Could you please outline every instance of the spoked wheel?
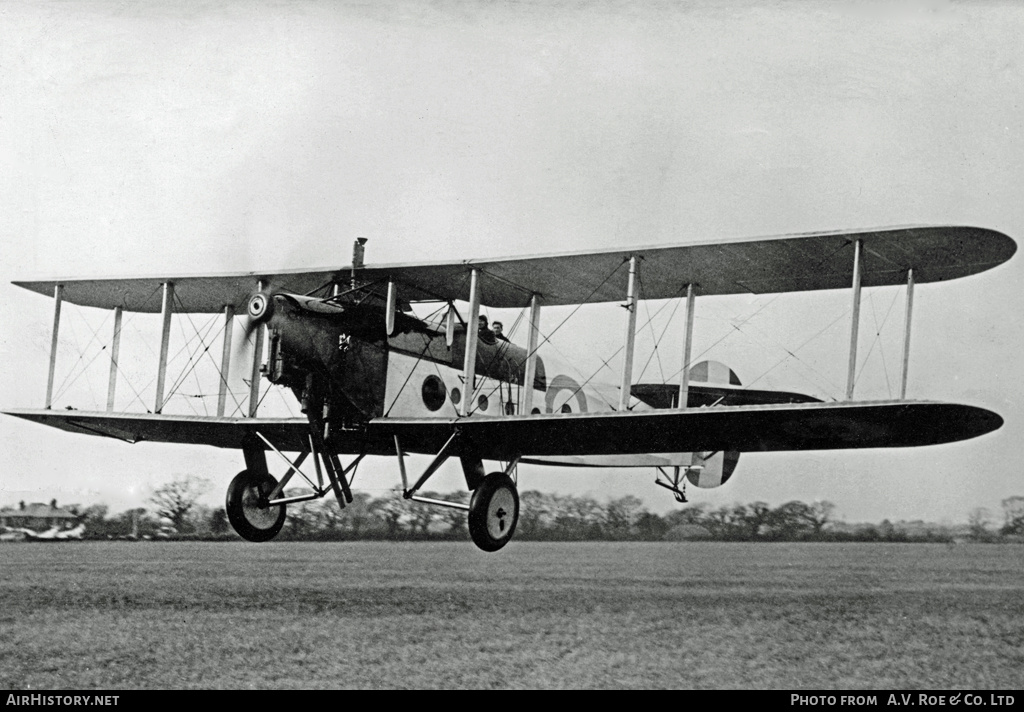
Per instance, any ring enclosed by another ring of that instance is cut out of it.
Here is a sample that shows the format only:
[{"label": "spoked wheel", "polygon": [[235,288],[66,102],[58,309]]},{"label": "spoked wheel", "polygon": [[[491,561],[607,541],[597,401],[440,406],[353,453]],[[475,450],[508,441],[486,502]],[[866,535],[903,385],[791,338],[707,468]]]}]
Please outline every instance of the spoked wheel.
[{"label": "spoked wheel", "polygon": [[231,482],[227,490],[226,503],[226,513],[231,524],[237,533],[246,540],[254,542],[264,542],[273,539],[282,528],[286,515],[285,504],[270,506],[265,503],[277,485],[277,480],[269,474],[262,477],[252,474],[247,470],[243,470]]},{"label": "spoked wheel", "polygon": [[472,494],[468,519],[468,527],[473,542],[482,550],[492,552],[501,549],[513,536],[519,516],[519,500],[516,485],[506,473],[496,472],[488,475]]}]

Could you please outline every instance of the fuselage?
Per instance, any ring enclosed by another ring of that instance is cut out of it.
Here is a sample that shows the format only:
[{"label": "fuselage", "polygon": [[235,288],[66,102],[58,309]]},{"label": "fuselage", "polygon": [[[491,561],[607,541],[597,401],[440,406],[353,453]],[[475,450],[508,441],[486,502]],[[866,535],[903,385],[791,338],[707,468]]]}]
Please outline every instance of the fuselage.
[{"label": "fuselage", "polygon": [[[555,360],[536,359],[535,375],[532,384],[524,384],[528,354],[525,348],[484,329],[477,340],[474,384],[466,386],[464,367],[467,331],[461,324],[449,331],[403,312],[395,321],[395,332],[389,336],[385,333],[385,312],[379,303],[335,303],[292,295],[275,295],[272,313],[267,323],[270,334],[270,355],[266,371],[269,381],[292,389],[310,420],[323,420],[333,427],[350,428],[374,418],[462,418],[462,399],[467,399],[466,416],[543,416],[616,410],[619,394],[618,386],[577,378]],[[561,466],[600,467],[701,466],[718,485],[725,480],[736,460],[723,453],[671,452],[624,456],[546,457],[527,461]],[[630,410],[650,409],[651,405],[631,397]]]}]

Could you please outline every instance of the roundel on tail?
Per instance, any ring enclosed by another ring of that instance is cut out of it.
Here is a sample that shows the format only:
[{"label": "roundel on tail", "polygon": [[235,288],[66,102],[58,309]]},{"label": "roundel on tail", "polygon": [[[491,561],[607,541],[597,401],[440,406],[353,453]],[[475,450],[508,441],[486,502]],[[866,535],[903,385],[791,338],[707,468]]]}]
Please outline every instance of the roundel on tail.
[{"label": "roundel on tail", "polygon": [[715,452],[697,452],[692,454],[692,469],[686,471],[687,480],[694,486],[701,488],[714,488],[722,485],[730,478],[738,462],[740,453],[733,451],[719,451]]},{"label": "roundel on tail", "polygon": [[[733,451],[719,451],[715,452],[696,452],[692,454],[691,469],[687,470],[686,476],[690,484],[699,488],[712,488],[724,485],[732,475],[738,463],[740,453]],[[723,363],[715,361],[703,361],[690,368],[690,382],[738,386],[742,385],[736,373]]]},{"label": "roundel on tail", "polygon": [[715,361],[701,361],[690,368],[690,382],[697,383],[708,383],[738,386],[742,385],[738,377],[735,372],[723,363]]}]

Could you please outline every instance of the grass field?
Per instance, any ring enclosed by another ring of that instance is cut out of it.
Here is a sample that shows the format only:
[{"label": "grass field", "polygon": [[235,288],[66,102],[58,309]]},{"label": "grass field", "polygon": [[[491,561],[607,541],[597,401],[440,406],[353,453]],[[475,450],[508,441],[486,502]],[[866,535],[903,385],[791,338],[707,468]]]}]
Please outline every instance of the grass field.
[{"label": "grass field", "polygon": [[227,544],[223,543],[71,543],[2,545],[0,593],[0,688],[177,688],[492,687],[847,688],[1024,688],[1024,547],[989,545],[638,543],[514,543],[498,554],[484,555],[468,543]]}]

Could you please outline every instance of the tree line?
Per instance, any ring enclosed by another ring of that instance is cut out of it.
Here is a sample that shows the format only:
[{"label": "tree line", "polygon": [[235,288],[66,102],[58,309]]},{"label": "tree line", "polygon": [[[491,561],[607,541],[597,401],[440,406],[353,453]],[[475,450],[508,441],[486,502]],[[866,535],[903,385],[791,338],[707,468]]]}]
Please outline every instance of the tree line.
[{"label": "tree line", "polygon": [[[774,507],[762,502],[716,507],[695,502],[661,516],[648,510],[639,498],[629,495],[601,502],[589,495],[562,495],[530,490],[520,493],[520,515],[516,536],[518,540],[551,541],[651,541],[700,539],[726,541],[950,541],[957,538],[992,541],[1024,536],[1024,497],[1012,497],[1003,501],[1004,523],[1000,528],[986,510],[973,510],[967,523],[958,527],[884,522],[877,524],[848,525],[835,519],[835,505],[826,501],[812,502],[793,501]],[[354,501],[341,510],[332,497],[288,505],[288,515],[279,540],[467,540],[466,511],[413,502],[392,491],[376,498],[365,492],[354,492]],[[176,480],[155,490],[147,502],[151,507],[133,509],[110,517],[107,506],[96,505],[80,510],[88,538],[235,538],[223,507],[211,508],[198,503],[210,484],[192,477]],[[468,492],[445,493],[423,492],[424,497],[468,504]],[[288,490],[286,497],[302,494],[302,490]]]}]

